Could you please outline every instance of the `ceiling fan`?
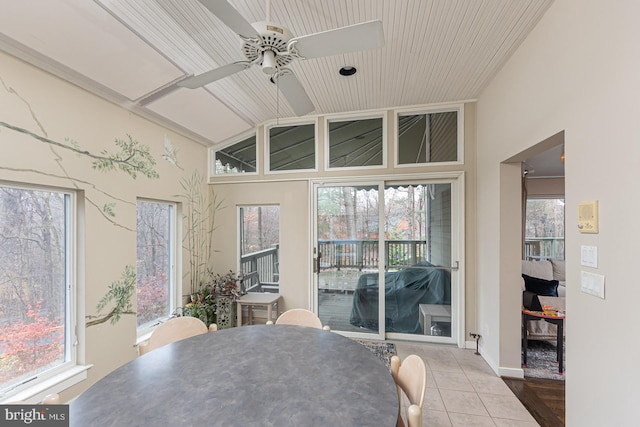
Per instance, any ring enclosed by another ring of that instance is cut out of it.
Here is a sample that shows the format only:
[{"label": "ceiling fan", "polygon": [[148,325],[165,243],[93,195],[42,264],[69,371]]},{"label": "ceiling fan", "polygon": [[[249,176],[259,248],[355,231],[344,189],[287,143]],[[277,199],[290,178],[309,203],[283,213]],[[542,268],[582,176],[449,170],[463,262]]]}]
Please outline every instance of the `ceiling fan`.
[{"label": "ceiling fan", "polygon": [[295,74],[286,66],[296,59],[308,59],[360,51],[385,46],[382,21],[376,20],[298,37],[294,37],[288,29],[270,21],[270,0],[267,0],[267,20],[250,24],[227,0],[197,0],[240,37],[243,42],[242,51],[247,60],[231,63],[197,75],[188,77],[176,84],[182,87],[195,89],[244,70],[255,65],[261,66],[263,72],[270,76],[272,81],[277,84],[279,90],[286,99],[296,115],[301,116],[313,111],[315,107]]}]

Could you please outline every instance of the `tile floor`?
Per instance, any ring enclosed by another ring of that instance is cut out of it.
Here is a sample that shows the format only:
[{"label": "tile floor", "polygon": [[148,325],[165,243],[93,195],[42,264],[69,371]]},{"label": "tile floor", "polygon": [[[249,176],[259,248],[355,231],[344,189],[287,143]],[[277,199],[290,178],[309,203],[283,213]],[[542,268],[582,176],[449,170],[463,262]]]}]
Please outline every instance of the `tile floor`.
[{"label": "tile floor", "polygon": [[496,376],[481,356],[475,354],[474,350],[460,349],[452,346],[394,341],[396,350],[399,357],[403,359],[410,354],[416,354],[422,357],[427,367],[427,385],[423,409],[423,426],[465,426],[535,426],[539,425],[500,377]]}]

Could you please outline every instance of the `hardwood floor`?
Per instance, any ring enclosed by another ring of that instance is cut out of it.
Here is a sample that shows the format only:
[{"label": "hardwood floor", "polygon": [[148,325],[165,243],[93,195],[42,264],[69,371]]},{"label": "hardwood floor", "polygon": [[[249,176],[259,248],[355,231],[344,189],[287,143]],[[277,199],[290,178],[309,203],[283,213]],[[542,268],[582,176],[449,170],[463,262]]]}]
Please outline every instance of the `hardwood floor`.
[{"label": "hardwood floor", "polygon": [[565,381],[550,380],[534,378],[517,379],[503,378],[504,381],[536,420],[543,427],[565,426]]}]

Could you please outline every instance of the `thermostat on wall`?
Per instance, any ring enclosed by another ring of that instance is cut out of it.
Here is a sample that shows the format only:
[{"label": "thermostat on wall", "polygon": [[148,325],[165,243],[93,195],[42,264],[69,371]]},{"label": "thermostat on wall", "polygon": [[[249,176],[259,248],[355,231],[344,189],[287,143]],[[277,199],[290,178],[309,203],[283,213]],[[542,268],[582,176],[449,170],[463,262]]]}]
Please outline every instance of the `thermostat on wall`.
[{"label": "thermostat on wall", "polygon": [[579,202],[578,209],[578,228],[581,233],[590,233],[594,234],[598,233],[598,201]]}]

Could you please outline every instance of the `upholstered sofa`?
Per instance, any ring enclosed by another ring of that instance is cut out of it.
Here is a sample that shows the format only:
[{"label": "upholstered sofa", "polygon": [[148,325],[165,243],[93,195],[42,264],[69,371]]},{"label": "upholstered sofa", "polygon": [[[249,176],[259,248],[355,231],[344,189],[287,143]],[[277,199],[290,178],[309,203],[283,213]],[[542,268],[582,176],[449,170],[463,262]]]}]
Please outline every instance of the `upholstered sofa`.
[{"label": "upholstered sofa", "polygon": [[[566,309],[565,298],[566,294],[565,275],[565,260],[551,260],[529,261],[522,261],[522,274],[528,276],[527,280],[523,275],[521,282],[523,294],[523,301],[531,297],[531,293],[536,293],[536,285],[541,284],[544,290],[543,293],[551,287],[555,286],[557,280],[557,296],[539,295],[535,295],[542,306],[548,305],[563,311]],[[555,340],[557,336],[557,326],[542,320],[528,322],[528,338],[535,340]],[[563,333],[566,337],[566,326]],[[527,284],[530,289],[527,291]]]}]

